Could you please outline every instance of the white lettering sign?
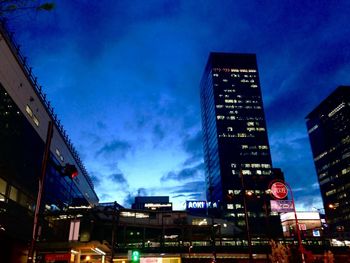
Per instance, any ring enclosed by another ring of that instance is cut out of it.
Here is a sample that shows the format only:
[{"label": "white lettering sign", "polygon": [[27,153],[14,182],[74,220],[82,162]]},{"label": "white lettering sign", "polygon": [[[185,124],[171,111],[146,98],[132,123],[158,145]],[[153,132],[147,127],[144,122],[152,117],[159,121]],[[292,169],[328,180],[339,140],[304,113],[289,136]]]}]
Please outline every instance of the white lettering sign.
[{"label": "white lettering sign", "polygon": [[202,209],[206,208],[206,202],[204,201],[187,201],[187,209]]}]

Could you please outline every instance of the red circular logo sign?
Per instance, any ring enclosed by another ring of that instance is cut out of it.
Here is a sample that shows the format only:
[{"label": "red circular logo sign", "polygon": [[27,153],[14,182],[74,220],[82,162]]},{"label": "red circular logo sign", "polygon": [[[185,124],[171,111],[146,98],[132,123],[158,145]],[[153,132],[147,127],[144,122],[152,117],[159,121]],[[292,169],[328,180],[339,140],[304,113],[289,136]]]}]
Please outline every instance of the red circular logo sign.
[{"label": "red circular logo sign", "polygon": [[281,182],[276,182],[272,184],[270,189],[273,196],[278,199],[282,199],[288,196],[288,190],[285,184]]}]

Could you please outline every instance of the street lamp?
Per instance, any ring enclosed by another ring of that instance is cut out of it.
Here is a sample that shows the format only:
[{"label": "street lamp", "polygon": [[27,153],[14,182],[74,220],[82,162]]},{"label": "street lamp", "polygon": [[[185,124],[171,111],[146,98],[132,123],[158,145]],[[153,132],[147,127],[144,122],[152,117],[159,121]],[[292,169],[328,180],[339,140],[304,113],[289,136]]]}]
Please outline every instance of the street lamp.
[{"label": "street lamp", "polygon": [[288,188],[291,194],[291,197],[293,205],[295,219],[296,225],[296,227],[298,239],[300,253],[301,253],[302,261],[303,263],[307,262],[305,261],[304,248],[302,242],[301,235],[299,227],[299,225],[296,210],[294,198],[292,190],[290,186],[287,182],[284,181],[284,183]]},{"label": "street lamp", "polygon": [[188,253],[189,259],[191,256],[191,250],[193,247],[191,244],[188,249]]}]

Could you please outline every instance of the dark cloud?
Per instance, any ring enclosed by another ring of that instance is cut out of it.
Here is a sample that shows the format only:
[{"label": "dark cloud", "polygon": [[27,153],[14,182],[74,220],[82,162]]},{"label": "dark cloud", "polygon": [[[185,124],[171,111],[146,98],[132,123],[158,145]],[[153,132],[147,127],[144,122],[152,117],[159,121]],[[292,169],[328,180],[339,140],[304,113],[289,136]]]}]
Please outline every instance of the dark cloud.
[{"label": "dark cloud", "polygon": [[128,185],[128,183],[126,179],[122,173],[117,173],[109,175],[110,180],[114,183],[118,184],[119,185]]},{"label": "dark cloud", "polygon": [[183,141],[183,145],[184,149],[190,156],[184,163],[185,166],[190,165],[199,161],[203,161],[203,141],[202,132],[201,130],[197,132],[197,133],[189,135],[186,136]]},{"label": "dark cloud", "polygon": [[99,175],[95,173],[90,173],[90,177],[94,185],[94,187],[98,187],[100,186],[102,181],[101,180],[101,175]]},{"label": "dark cloud", "polygon": [[170,181],[168,180],[182,181],[191,179],[204,178],[204,163],[201,163],[193,167],[188,168],[184,168],[178,172],[170,172],[167,174],[161,177],[161,182]]},{"label": "dark cloud", "polygon": [[303,135],[297,130],[286,130],[284,131],[277,131],[272,134],[271,147],[271,152],[274,166],[280,168],[284,171],[286,180],[288,181],[292,188],[301,188],[306,185],[312,184],[317,182],[317,178],[313,162],[309,141],[307,135]]},{"label": "dark cloud", "polygon": [[123,205],[126,207],[131,207],[132,203],[133,204],[135,200],[135,195],[129,192],[128,193],[124,199],[123,200]]},{"label": "dark cloud", "polygon": [[148,196],[148,190],[145,188],[139,188],[137,191],[137,196]]},{"label": "dark cloud", "polygon": [[188,200],[199,200],[204,197],[203,196],[201,193],[191,193],[189,194],[181,194],[172,196],[173,199],[181,198],[185,197],[187,201]]},{"label": "dark cloud", "polygon": [[154,137],[155,145],[157,144],[165,138],[166,134],[166,130],[162,127],[161,123],[158,123],[154,125],[153,129],[153,133]]},{"label": "dark cloud", "polygon": [[205,185],[206,185],[204,180],[197,180],[199,181],[195,181],[189,182],[177,187],[174,187],[175,190],[170,193],[174,194],[182,194],[201,193],[205,193]]},{"label": "dark cloud", "polygon": [[108,127],[107,126],[104,122],[100,121],[99,121],[96,123],[98,128],[102,130],[104,130]]},{"label": "dark cloud", "polygon": [[104,155],[105,156],[115,155],[120,158],[125,158],[126,154],[132,149],[132,145],[129,142],[125,141],[118,140],[114,140],[108,143],[107,143],[103,146],[96,152],[96,156]]}]

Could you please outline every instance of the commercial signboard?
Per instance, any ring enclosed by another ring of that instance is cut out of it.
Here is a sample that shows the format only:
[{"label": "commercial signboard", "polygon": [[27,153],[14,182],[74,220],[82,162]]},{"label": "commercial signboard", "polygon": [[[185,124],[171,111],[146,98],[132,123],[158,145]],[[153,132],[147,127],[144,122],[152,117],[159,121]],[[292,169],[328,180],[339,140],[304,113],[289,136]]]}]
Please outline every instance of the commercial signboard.
[{"label": "commercial signboard", "polygon": [[205,201],[186,201],[186,209],[206,209],[207,207],[207,202]]},{"label": "commercial signboard", "polygon": [[283,212],[293,212],[294,210],[294,205],[292,201],[293,200],[270,200],[271,210],[271,211],[276,212],[282,213]]},{"label": "commercial signboard", "polygon": [[276,181],[278,182],[274,182],[270,187],[271,193],[274,198],[279,199],[283,199],[287,197],[288,193],[288,189],[286,185],[282,182]]},{"label": "commercial signboard", "polygon": [[69,253],[63,253],[61,254],[46,254],[45,256],[45,260],[46,262],[53,261],[64,261],[69,262],[71,259],[71,254]]}]

